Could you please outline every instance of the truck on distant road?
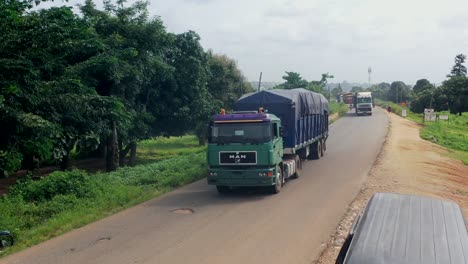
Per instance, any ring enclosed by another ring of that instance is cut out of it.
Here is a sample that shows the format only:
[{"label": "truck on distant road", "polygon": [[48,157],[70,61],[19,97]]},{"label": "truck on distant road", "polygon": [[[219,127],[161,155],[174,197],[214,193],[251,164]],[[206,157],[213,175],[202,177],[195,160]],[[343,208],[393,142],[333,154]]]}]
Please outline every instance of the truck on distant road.
[{"label": "truck on distant road", "polygon": [[207,182],[211,185],[216,185],[218,192],[223,193],[229,191],[231,187],[248,186],[266,186],[274,193],[278,193],[285,182],[289,178],[299,177],[302,159],[319,159],[326,149],[326,141],[328,137],[328,119],[329,111],[327,99],[323,95],[303,89],[279,90],[267,90],[244,95],[234,105],[234,113],[226,113],[222,110],[220,114],[213,116],[209,125],[208,146],[207,156],[209,168]]},{"label": "truck on distant road", "polygon": [[346,93],[342,94],[342,99],[343,103],[347,104],[348,105],[350,109],[354,106],[354,94],[352,93]]},{"label": "truck on distant road", "polygon": [[362,115],[372,115],[373,105],[373,101],[371,92],[357,92],[354,97],[354,102],[356,114],[359,116]]}]

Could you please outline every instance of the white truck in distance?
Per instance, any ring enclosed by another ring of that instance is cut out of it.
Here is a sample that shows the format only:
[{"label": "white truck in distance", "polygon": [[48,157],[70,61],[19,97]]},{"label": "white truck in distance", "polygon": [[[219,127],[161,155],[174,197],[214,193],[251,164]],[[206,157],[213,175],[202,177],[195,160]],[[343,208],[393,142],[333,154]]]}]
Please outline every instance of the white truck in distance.
[{"label": "white truck in distance", "polygon": [[372,115],[373,103],[372,95],[371,92],[357,92],[355,96],[355,109],[356,113],[358,116],[363,115]]}]

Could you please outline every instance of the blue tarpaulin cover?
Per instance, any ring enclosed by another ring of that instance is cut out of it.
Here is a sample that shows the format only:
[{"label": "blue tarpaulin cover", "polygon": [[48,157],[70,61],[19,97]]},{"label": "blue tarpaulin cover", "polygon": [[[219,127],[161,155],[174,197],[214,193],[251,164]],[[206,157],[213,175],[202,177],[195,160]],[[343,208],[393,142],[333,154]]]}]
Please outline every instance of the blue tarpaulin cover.
[{"label": "blue tarpaulin cover", "polygon": [[[284,90],[280,89],[274,90],[268,90],[247,94],[241,97],[238,101],[234,103],[234,111],[253,111],[257,110],[261,107],[280,118],[285,131],[284,142],[284,147],[294,147],[315,136],[314,133],[306,131],[303,127],[308,127],[310,131],[315,131],[314,128],[318,131],[328,131],[328,121],[320,122],[324,120],[323,116],[328,115],[328,101],[323,95],[306,90],[298,87],[298,89]],[[306,126],[306,122],[311,122],[312,119],[318,119],[317,125],[314,126]],[[317,126],[322,127],[317,130]]]}]

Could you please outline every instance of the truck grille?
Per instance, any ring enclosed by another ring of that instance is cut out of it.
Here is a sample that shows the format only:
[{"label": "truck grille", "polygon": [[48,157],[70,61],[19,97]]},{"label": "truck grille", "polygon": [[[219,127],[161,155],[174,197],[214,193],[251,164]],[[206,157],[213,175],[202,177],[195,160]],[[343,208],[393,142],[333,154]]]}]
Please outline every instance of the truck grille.
[{"label": "truck grille", "polygon": [[253,165],[257,164],[257,155],[256,151],[241,151],[237,152],[233,151],[222,151],[224,152],[219,152],[219,161],[220,165]]}]

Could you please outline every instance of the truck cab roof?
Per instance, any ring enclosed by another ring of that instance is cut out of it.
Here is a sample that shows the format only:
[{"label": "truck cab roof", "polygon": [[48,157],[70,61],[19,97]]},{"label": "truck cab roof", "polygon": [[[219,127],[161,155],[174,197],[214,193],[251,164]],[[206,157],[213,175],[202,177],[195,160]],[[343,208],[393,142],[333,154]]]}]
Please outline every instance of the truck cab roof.
[{"label": "truck cab roof", "polygon": [[242,113],[222,114],[214,115],[212,119],[213,123],[237,123],[260,122],[264,122],[279,121],[279,118],[272,114],[260,112],[260,113],[256,112],[256,113],[249,111]]},{"label": "truck cab roof", "polygon": [[372,264],[376,263],[395,264],[403,264],[442,263],[446,264],[455,263],[468,263],[468,237],[466,224],[460,207],[455,203],[443,200],[419,196],[384,193],[377,193],[370,200],[363,214],[355,224],[348,238],[351,239],[343,262],[336,263],[357,264]]}]

